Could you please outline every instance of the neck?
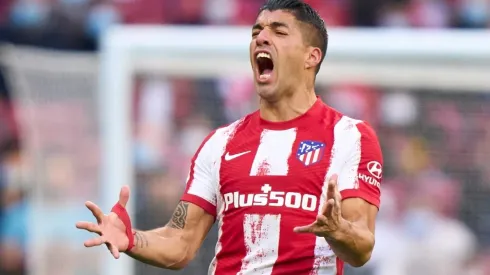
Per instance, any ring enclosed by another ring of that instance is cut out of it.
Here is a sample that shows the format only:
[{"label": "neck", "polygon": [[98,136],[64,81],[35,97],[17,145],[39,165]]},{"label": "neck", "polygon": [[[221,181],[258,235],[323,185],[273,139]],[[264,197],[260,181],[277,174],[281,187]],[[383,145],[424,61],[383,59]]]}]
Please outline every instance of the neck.
[{"label": "neck", "polygon": [[265,120],[273,122],[282,122],[291,120],[307,112],[317,100],[316,95],[313,89],[306,92],[296,92],[282,98],[276,101],[272,102],[266,100],[262,98],[260,100],[260,116]]}]

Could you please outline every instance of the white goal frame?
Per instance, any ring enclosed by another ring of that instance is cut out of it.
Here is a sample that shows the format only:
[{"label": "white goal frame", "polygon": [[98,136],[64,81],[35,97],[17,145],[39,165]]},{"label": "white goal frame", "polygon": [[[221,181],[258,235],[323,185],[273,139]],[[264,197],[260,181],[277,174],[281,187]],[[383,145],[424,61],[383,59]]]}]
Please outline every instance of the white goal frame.
[{"label": "white goal frame", "polygon": [[[134,172],[131,163],[131,97],[135,73],[172,75],[202,77],[224,77],[239,74],[251,76],[248,49],[251,33],[250,27],[187,27],[165,26],[119,26],[108,31],[103,37],[100,58],[100,97],[102,165],[101,170],[102,181],[103,207],[107,211],[118,198],[118,190],[123,184],[134,185]],[[479,31],[383,29],[361,29],[342,28],[330,30],[327,55],[322,69],[317,78],[317,82],[323,84],[332,84],[358,80],[364,83],[404,88],[429,88],[447,91],[462,91],[473,92],[490,91],[490,31],[485,30]],[[101,274],[133,275],[133,261],[126,256],[115,262],[109,254]],[[128,211],[133,213],[133,207],[130,203]]]}]

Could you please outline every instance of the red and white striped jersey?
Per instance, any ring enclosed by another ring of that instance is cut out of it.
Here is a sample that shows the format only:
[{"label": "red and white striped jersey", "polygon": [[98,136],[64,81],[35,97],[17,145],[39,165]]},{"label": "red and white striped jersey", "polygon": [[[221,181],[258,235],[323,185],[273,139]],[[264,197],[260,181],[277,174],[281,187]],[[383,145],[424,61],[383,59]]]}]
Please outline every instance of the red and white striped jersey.
[{"label": "red and white striped jersey", "polygon": [[309,234],[298,234],[293,232],[294,227],[309,224],[315,220],[325,200],[327,179],[334,174],[338,174],[338,185],[343,199],[359,197],[378,207],[380,202],[380,183],[382,176],[382,156],[377,137],[372,128],[362,121],[352,119],[327,106],[319,98],[308,112],[290,121],[275,123],[266,121],[260,118],[259,112],[255,112],[232,124],[214,131],[205,139],[192,160],[187,186],[182,200],[198,205],[217,218],[219,230],[216,254],[207,274],[227,275],[231,274],[268,275],[338,275],[343,273],[343,264],[334,254],[325,239]]}]

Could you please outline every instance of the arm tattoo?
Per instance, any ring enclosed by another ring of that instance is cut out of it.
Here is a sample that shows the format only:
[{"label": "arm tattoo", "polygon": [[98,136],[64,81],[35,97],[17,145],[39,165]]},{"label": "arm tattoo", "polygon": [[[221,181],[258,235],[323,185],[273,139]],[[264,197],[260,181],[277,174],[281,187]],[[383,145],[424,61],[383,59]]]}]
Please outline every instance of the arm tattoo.
[{"label": "arm tattoo", "polygon": [[135,235],[135,246],[139,247],[140,248],[144,248],[148,246],[148,241],[146,237],[140,232],[136,232]]},{"label": "arm tattoo", "polygon": [[169,223],[171,228],[180,229],[184,229],[188,210],[188,206],[189,204],[188,202],[180,201],[175,210]]}]

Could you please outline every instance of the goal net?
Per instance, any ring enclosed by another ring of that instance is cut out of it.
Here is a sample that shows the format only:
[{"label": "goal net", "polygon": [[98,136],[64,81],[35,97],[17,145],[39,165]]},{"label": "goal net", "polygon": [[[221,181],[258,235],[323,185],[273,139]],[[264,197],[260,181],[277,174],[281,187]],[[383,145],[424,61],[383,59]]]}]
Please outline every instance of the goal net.
[{"label": "goal net", "polygon": [[[132,190],[129,208],[137,228],[146,229],[164,225],[181,195],[191,156],[205,136],[214,128],[239,118],[257,107],[248,54],[250,32],[248,28],[232,27],[116,27],[105,35],[99,55],[65,53],[6,47],[0,58],[5,67],[17,106],[25,156],[28,161],[28,177],[33,182],[30,199],[34,210],[30,214],[28,261],[31,274],[168,274],[124,257],[116,261],[103,249],[83,250],[82,240],[90,235],[75,232],[73,222],[91,217],[83,207],[84,200],[94,200],[107,212],[116,200],[122,184],[129,184]],[[490,245],[489,227],[481,224],[477,205],[484,205],[490,193],[484,186],[490,181],[490,127],[490,33],[486,31],[436,31],[333,29],[330,33],[329,50],[317,80],[317,93],[329,104],[350,116],[369,121],[378,131],[385,158],[385,201],[394,211],[382,210],[380,217],[389,219],[397,208],[403,214],[413,199],[423,193],[437,198],[445,213],[468,226],[484,248]],[[213,255],[217,232],[213,229],[196,258],[185,270],[173,274],[204,274]]]}]

